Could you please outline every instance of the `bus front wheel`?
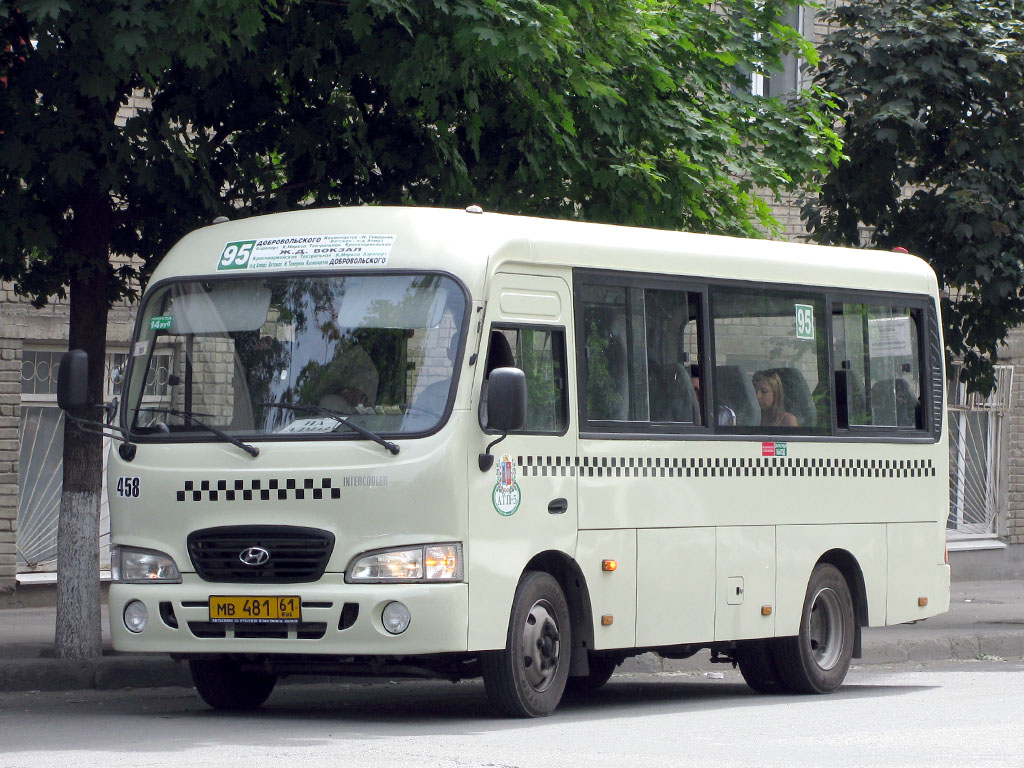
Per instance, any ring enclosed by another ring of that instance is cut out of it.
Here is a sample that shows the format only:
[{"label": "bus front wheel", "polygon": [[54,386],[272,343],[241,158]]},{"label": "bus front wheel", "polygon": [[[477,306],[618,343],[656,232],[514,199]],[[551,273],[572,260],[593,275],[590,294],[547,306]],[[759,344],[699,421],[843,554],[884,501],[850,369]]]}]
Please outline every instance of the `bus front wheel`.
[{"label": "bus front wheel", "polygon": [[775,640],[744,641],[736,646],[733,657],[738,665],[743,678],[750,688],[756,692],[765,694],[780,693],[786,690],[781,678],[779,671],[774,648]]},{"label": "bus front wheel", "polygon": [[242,670],[237,662],[228,658],[215,658],[213,659],[194,659],[189,661],[190,672],[196,689],[200,697],[210,706],[216,709],[233,710],[244,710],[257,708],[264,703],[274,689],[277,679],[276,675],[262,672]]},{"label": "bus front wheel", "polygon": [[553,577],[544,572],[528,571],[520,580],[513,603],[505,650],[483,652],[480,661],[486,694],[492,705],[503,714],[520,717],[538,717],[550,714],[561,700],[567,682],[571,644],[569,610],[561,587]]},{"label": "bus front wheel", "polygon": [[800,693],[828,693],[837,689],[843,682],[850,666],[854,641],[855,623],[852,597],[845,579],[837,567],[822,562],[815,567],[809,580],[801,615],[799,636],[779,639],[774,649],[780,675],[789,690]]}]

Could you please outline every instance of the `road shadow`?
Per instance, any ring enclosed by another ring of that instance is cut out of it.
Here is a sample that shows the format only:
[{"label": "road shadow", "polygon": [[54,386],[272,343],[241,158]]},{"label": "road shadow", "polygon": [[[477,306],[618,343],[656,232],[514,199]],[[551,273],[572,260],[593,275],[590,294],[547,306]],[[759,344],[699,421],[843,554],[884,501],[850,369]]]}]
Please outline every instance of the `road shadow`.
[{"label": "road shadow", "polygon": [[900,696],[928,689],[934,686],[851,684],[828,696],[755,694],[737,675],[734,679],[711,680],[701,677],[639,675],[615,677],[599,691],[565,696],[557,711],[547,718],[521,719],[502,717],[490,707],[481,681],[467,681],[456,684],[420,681],[406,681],[372,685],[337,684],[280,686],[261,709],[243,713],[215,712],[200,703],[189,711],[192,718],[252,719],[283,723],[294,719],[319,721],[360,730],[371,724],[400,726],[405,735],[451,735],[498,730],[544,728],[557,721],[594,722],[640,716],[673,714],[684,718],[689,714],[764,706],[769,703],[783,705],[811,703],[824,709],[832,702]]},{"label": "road shadow", "polygon": [[[877,701],[882,698],[906,695],[935,687],[910,684],[849,684],[829,696],[761,695],[752,692],[732,670],[719,680],[699,673],[656,675],[617,675],[603,688],[586,696],[568,696],[551,717],[535,719],[502,718],[489,706],[482,682],[397,681],[367,684],[349,682],[281,684],[261,708],[244,712],[211,711],[194,692],[182,688],[148,689],[142,697],[139,691],[87,691],[58,694],[23,694],[0,709],[5,718],[17,710],[26,717],[59,720],[82,752],[111,747],[111,733],[146,732],[146,739],[132,739],[132,749],[140,754],[161,752],[196,744],[249,754],[304,747],[327,748],[349,741],[374,742],[384,746],[399,733],[403,738],[428,737],[451,738],[523,733],[523,738],[555,738],[564,726],[596,724],[613,728],[632,718],[672,716],[673,726],[685,731],[689,722],[706,724],[708,712],[720,712],[723,723],[755,717],[767,706],[814,706],[814,718],[827,718],[830,705],[849,700]],[[46,752],[61,747],[34,742],[31,750]]]}]

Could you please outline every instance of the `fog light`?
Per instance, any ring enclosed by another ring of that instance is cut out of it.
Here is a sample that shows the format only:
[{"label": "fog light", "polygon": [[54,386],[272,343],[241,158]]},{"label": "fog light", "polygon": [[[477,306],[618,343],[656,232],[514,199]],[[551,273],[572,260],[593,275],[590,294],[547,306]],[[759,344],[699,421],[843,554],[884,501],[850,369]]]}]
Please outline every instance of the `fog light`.
[{"label": "fog light", "polygon": [[382,619],[383,626],[389,633],[397,635],[402,633],[409,627],[411,620],[411,615],[408,608],[403,604],[399,602],[391,602],[383,608]]},{"label": "fog light", "polygon": [[125,606],[123,617],[124,623],[127,629],[134,633],[141,633],[146,627],[148,623],[148,611],[144,603],[134,599]]}]

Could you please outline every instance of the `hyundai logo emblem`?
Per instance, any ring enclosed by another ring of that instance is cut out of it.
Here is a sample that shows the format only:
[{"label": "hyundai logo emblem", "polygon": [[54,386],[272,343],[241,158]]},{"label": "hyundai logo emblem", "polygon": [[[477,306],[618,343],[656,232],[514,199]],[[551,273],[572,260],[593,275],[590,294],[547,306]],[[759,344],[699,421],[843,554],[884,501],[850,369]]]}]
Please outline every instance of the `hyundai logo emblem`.
[{"label": "hyundai logo emblem", "polygon": [[256,546],[252,546],[241,551],[239,555],[239,559],[243,564],[254,567],[264,565],[269,561],[271,556],[269,551],[261,547]]}]

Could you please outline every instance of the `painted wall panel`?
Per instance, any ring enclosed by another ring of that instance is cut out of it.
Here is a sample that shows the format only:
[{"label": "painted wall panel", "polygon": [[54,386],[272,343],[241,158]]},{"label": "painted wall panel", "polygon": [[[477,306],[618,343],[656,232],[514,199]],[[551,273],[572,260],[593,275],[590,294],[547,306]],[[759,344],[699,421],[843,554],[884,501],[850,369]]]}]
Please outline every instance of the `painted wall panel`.
[{"label": "painted wall panel", "polygon": [[638,554],[636,643],[640,646],[649,646],[708,641],[714,637],[715,605],[715,528],[683,528],[679,529],[647,529],[637,531],[637,550]]},{"label": "painted wall panel", "polygon": [[[595,649],[604,649],[633,647],[635,643],[636,608],[637,604],[636,580],[637,568],[637,530],[585,530],[578,533],[577,560],[589,586],[594,623]],[[602,571],[602,561],[606,559],[617,560],[617,569],[612,572]],[[603,615],[613,616],[613,624],[602,626],[601,619]]]},{"label": "painted wall panel", "polygon": [[762,606],[768,605],[774,608],[775,598],[775,528],[770,526],[719,527],[716,540],[717,570],[715,640],[725,640],[770,637],[774,634],[775,620],[774,613],[766,616],[761,613]]}]

